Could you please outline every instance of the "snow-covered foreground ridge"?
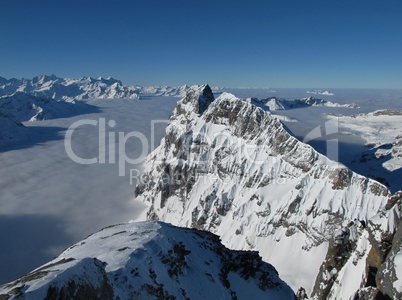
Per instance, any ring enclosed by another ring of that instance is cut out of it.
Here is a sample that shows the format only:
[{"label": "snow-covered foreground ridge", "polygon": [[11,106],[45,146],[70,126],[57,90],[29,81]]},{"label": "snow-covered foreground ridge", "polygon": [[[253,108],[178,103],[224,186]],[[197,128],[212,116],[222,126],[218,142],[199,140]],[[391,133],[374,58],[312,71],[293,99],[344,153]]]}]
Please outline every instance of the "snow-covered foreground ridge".
[{"label": "snow-covered foreground ridge", "polygon": [[392,242],[400,233],[401,194],[393,195],[380,183],[357,174],[318,153],[310,146],[299,141],[288,133],[279,121],[257,103],[240,99],[230,94],[224,93],[215,100],[209,87],[205,85],[188,92],[185,98],[178,102],[166,130],[166,135],[157,149],[148,156],[142,181],[136,188],[137,197],[150,205],[147,214],[149,219],[162,220],[176,225],[207,230],[219,235],[226,246],[236,249],[251,249],[259,251],[264,260],[273,264],[278,270],[281,277],[295,290],[302,286],[314,299],[349,299],[357,294],[364,295],[386,294],[396,298],[401,296],[402,287],[397,280],[394,258],[401,250],[401,242]]},{"label": "snow-covered foreground ridge", "polygon": [[147,221],[149,222],[129,223],[107,227],[65,250],[59,257],[19,279],[0,287],[0,299],[235,299],[294,299],[294,292],[279,278],[275,269],[270,265],[262,261],[256,252],[234,251],[227,249],[219,242],[219,238],[211,233],[190,229],[178,228],[164,223]]}]

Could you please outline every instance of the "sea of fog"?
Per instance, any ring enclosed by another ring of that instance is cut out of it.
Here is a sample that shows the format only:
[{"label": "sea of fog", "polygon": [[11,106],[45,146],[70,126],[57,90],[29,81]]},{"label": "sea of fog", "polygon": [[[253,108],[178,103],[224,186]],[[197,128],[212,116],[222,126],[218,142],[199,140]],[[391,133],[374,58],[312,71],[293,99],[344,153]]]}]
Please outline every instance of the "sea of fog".
[{"label": "sea of fog", "polygon": [[[25,274],[58,255],[62,250],[105,226],[134,219],[143,212],[145,206],[134,201],[134,187],[131,177],[141,170],[141,160],[124,165],[124,174],[120,174],[122,167],[118,160],[121,144],[120,133],[124,136],[133,135],[125,143],[124,151],[128,159],[135,160],[143,153],[148,153],[153,146],[157,146],[164,133],[164,128],[178,98],[170,97],[149,97],[142,100],[89,100],[89,104],[96,106],[100,109],[93,113],[68,118],[26,123],[25,125],[41,130],[32,131],[31,141],[23,141],[0,151],[0,284]],[[279,114],[296,120],[298,122],[285,122],[286,127],[302,140],[307,133],[326,122],[325,113],[352,114],[367,112],[379,109],[402,109],[402,90],[330,90],[335,96],[314,95],[305,93],[309,89],[232,89],[227,90],[240,97],[255,97],[259,98],[276,97],[291,99],[313,96],[340,103],[357,103],[360,109],[314,107],[277,112]],[[71,136],[71,149],[76,156],[82,159],[97,159],[105,163],[87,164],[80,164],[71,159],[65,149],[65,133],[72,124],[79,124]],[[358,139],[344,136],[339,138],[342,149],[341,153],[360,152],[364,141]],[[317,142],[314,146],[324,153],[324,143]],[[105,135],[104,142],[99,130],[104,123]],[[149,143],[144,144],[143,138]],[[103,146],[99,146],[100,139]]]},{"label": "sea of fog", "polygon": [[[0,152],[0,284],[9,281],[30,271],[58,255],[67,247],[106,226],[127,221],[134,218],[144,210],[141,204],[133,202],[135,182],[131,182],[130,169],[134,177],[141,168],[141,162],[136,162],[143,151],[149,152],[152,145],[158,145],[164,134],[164,128],[178,98],[165,97],[156,99],[138,100],[93,100],[88,103],[100,108],[100,112],[61,119],[24,123],[28,126],[44,127],[48,130],[33,131],[32,146],[27,140],[14,145],[15,150]],[[97,121],[98,125],[85,124],[78,126],[71,135],[71,146],[74,154],[81,159],[99,158],[99,126],[104,119],[106,131],[105,152],[101,153],[101,158],[105,157],[105,163],[81,164],[74,161],[67,155],[64,142],[65,131],[75,122],[83,120],[86,124],[90,120]],[[126,143],[125,150],[128,158],[135,163],[126,164],[124,176],[119,176],[118,152],[120,143],[118,142],[119,132],[133,135]],[[141,140],[138,133],[147,137],[148,146]],[[109,144],[115,144],[115,150],[110,151]],[[109,125],[110,121],[116,122],[114,128]],[[110,163],[111,157],[115,157],[115,163]],[[116,136],[113,143],[110,134]]]}]

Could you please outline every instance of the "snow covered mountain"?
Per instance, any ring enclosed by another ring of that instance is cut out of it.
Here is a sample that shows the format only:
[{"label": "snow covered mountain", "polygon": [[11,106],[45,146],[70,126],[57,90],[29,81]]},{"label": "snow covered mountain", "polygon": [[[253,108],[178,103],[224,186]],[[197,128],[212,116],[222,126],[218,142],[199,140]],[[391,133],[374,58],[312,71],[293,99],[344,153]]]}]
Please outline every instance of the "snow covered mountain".
[{"label": "snow covered mountain", "polygon": [[220,236],[227,248],[257,250],[264,259],[275,265],[281,277],[301,296],[305,293],[316,299],[355,299],[361,295],[371,300],[376,295],[387,295],[396,299],[402,296],[402,277],[398,268],[402,251],[400,239],[401,193],[392,195],[384,185],[359,175],[318,153],[310,146],[299,141],[288,133],[279,121],[270,114],[267,107],[255,101],[245,101],[225,92],[215,100],[210,87],[206,85],[190,89],[185,97],[178,102],[166,130],[166,135],[157,149],[148,156],[142,181],[136,188],[137,198],[150,205],[146,215],[149,219],[166,221],[179,226],[208,230]]},{"label": "snow covered mountain", "polygon": [[209,299],[294,299],[294,293],[279,277],[274,267],[262,261],[260,256],[255,252],[235,251],[229,250],[220,243],[218,237],[210,233],[191,229],[178,228],[164,223],[147,221],[140,223],[129,223],[107,227],[65,250],[59,257],[21,278],[0,287],[0,299]]},{"label": "snow covered mountain", "polygon": [[53,75],[49,76],[45,75],[41,75],[33,78],[34,79],[12,79],[8,80],[4,78],[0,77],[0,95],[11,94],[18,92],[23,92],[36,97],[48,98],[62,100],[70,100],[78,99],[78,100],[91,98],[108,99],[124,98],[129,99],[138,99],[137,90],[133,87],[125,87],[120,81],[113,78],[104,78],[100,77],[96,78],[88,77],[83,77],[78,79],[60,78]]},{"label": "snow covered mountain", "polygon": [[357,104],[341,104],[317,98],[311,97],[299,99],[290,100],[273,97],[265,99],[259,100],[259,101],[267,106],[272,111],[300,108],[311,106],[339,107],[354,108],[358,108]]},{"label": "snow covered mountain", "polygon": [[343,133],[359,136],[366,141],[367,150],[363,152],[360,156],[353,158],[352,164],[359,171],[385,184],[394,191],[402,189],[402,111],[392,110],[379,110],[369,113],[360,114],[349,116],[341,116],[327,115],[331,119],[336,119]]},{"label": "snow covered mountain", "polygon": [[22,122],[49,119],[61,117],[66,117],[87,112],[96,108],[82,102],[73,100],[68,101],[45,98],[29,95],[23,92],[14,92],[13,94],[0,96],[0,146],[3,146],[8,143],[12,143],[18,140],[26,139],[29,134]]},{"label": "snow covered mountain", "polygon": [[41,75],[30,79],[6,79],[0,76],[0,126],[0,145],[3,146],[7,143],[26,138],[28,133],[24,128],[23,122],[65,117],[87,112],[90,106],[78,100],[89,99],[139,99],[139,95],[144,96],[170,96],[181,97],[186,94],[188,87],[186,85],[179,87],[156,86],[152,87],[130,86],[124,86],[121,81],[111,78],[99,78],[84,77],[76,79],[60,78],[53,75],[49,76],[45,75]]},{"label": "snow covered mountain", "polygon": [[177,87],[161,86],[152,86],[146,87],[136,86],[136,87],[138,91],[139,95],[143,95],[162,96],[183,97],[185,96],[187,91],[189,88],[186,84],[182,86]]},{"label": "snow covered mountain", "polygon": [[29,95],[23,92],[16,92],[10,95],[0,96],[0,112],[3,114],[10,115],[20,122],[29,121],[33,121],[63,117],[67,117],[77,113],[82,113],[91,106],[82,102],[73,100],[69,101],[58,101],[54,99],[38,97]]}]

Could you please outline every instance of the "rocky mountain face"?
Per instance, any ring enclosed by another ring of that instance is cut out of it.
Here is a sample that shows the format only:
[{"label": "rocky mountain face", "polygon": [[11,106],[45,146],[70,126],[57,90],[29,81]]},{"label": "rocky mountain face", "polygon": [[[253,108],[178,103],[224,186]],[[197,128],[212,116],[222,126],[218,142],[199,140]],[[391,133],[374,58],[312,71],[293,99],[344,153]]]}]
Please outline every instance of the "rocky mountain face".
[{"label": "rocky mountain face", "polygon": [[4,78],[0,77],[0,95],[12,94],[16,92],[23,92],[33,96],[44,98],[71,101],[75,99],[79,100],[92,98],[107,99],[125,98],[126,99],[138,99],[138,96],[134,87],[126,87],[120,81],[113,78],[104,78],[100,77],[96,78],[88,77],[83,77],[78,79],[60,78],[53,75],[49,76],[45,75],[41,75],[33,78],[34,79],[12,79],[8,80]]},{"label": "rocky mountain face", "polygon": [[182,85],[184,86],[175,87],[163,86],[152,86],[146,87],[136,86],[139,96],[143,95],[162,96],[181,97],[185,97],[187,90],[190,88],[186,85]]},{"label": "rocky mountain face", "polygon": [[397,234],[400,229],[402,193],[392,194],[384,185],[359,175],[318,153],[310,146],[299,141],[288,133],[279,121],[271,116],[266,107],[252,99],[245,101],[225,92],[215,100],[210,87],[205,85],[192,88],[183,99],[178,102],[159,147],[148,156],[142,181],[136,188],[136,197],[149,204],[148,219],[165,221],[180,226],[207,230],[220,236],[224,244],[229,248],[258,251],[264,260],[273,264],[283,279],[296,291],[299,298],[303,299],[307,295],[314,299],[370,299],[382,296],[396,299],[402,296],[402,277],[398,268],[401,263],[401,243]]},{"label": "rocky mountain face", "polygon": [[228,250],[220,242],[218,237],[211,233],[190,229],[178,228],[164,223],[147,221],[139,223],[129,223],[108,227],[69,248],[51,262],[10,283],[0,286],[0,299],[150,299],[294,299],[294,293],[279,277],[274,267],[262,261],[257,252]]}]

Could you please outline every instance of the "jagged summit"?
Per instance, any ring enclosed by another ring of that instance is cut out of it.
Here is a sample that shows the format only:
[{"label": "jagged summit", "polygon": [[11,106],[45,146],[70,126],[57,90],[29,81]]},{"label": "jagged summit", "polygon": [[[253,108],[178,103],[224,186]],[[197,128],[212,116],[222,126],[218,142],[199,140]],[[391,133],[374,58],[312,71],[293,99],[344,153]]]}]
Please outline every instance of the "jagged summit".
[{"label": "jagged summit", "polygon": [[[177,225],[208,230],[219,235],[227,247],[258,250],[263,258],[273,264],[287,283],[296,290],[301,287],[318,299],[348,299],[368,282],[370,261],[366,260],[371,248],[382,249],[376,258],[378,262],[384,262],[388,244],[380,237],[384,235],[393,236],[400,221],[399,195],[392,195],[384,185],[359,175],[320,154],[308,145],[301,142],[287,132],[279,121],[267,111],[249,101],[224,93],[211,103],[201,115],[195,112],[191,103],[197,103],[200,94],[193,92],[177,104],[160,145],[147,159],[144,172],[145,181],[137,186],[136,191],[138,198],[149,204],[148,218],[166,221]],[[350,283],[349,272],[353,272],[355,280]],[[333,257],[339,257],[334,264]],[[342,247],[337,243],[342,240]]]},{"label": "jagged summit", "polygon": [[222,246],[218,237],[210,233],[191,229],[178,228],[162,222],[140,222],[123,224],[107,227],[65,250],[59,257],[19,279],[0,287],[0,299],[209,299],[294,299],[294,293],[278,276],[274,267],[262,261],[256,252],[232,251]]},{"label": "jagged summit", "polygon": [[[52,74],[53,75],[41,75],[33,77],[32,82],[32,83],[36,84],[38,83],[42,83],[50,81],[55,81],[59,79],[56,75]],[[29,80],[28,78],[27,81]]]},{"label": "jagged summit", "polygon": [[189,103],[193,106],[194,110],[194,113],[202,115],[203,113],[208,107],[215,99],[212,91],[208,84],[203,84],[205,85],[197,86],[192,86],[188,91],[186,95],[182,101],[184,105],[185,104]]}]

